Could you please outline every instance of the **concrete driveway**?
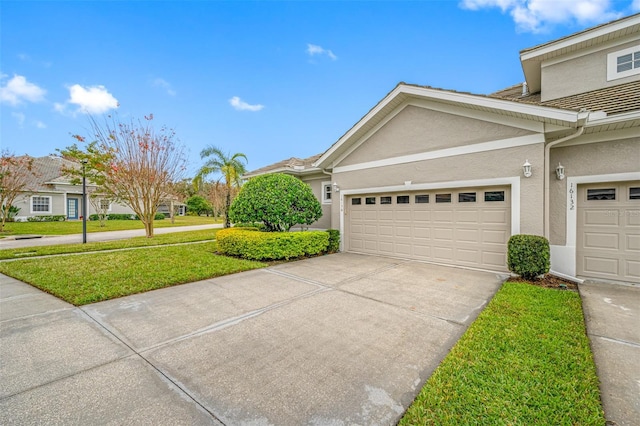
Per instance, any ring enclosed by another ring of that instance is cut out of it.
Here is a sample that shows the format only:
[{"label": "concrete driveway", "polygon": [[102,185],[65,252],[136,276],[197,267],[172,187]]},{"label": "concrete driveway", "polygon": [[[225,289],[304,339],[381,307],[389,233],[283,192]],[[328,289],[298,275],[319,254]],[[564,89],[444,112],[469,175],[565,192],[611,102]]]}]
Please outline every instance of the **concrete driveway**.
[{"label": "concrete driveway", "polygon": [[0,275],[0,424],[154,424],[299,425],[395,424],[438,364],[499,288],[502,278],[492,274],[380,257],[341,253],[184,285],[76,308],[15,280]]}]

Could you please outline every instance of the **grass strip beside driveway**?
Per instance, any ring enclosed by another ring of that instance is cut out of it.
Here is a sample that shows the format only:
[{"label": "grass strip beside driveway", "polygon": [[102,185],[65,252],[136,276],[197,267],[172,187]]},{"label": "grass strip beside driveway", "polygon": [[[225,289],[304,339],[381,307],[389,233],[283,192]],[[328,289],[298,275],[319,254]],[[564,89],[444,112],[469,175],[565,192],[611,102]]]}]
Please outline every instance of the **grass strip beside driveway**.
[{"label": "grass strip beside driveway", "polygon": [[501,289],[436,370],[403,418],[399,425],[451,425],[470,424],[493,425],[497,424],[520,425],[544,424],[565,425],[604,425],[605,421],[601,403],[595,366],[586,333],[580,298],[575,292],[543,288],[524,283],[505,283]]},{"label": "grass strip beside driveway", "polygon": [[25,282],[77,306],[176,285],[263,267],[268,264],[215,255],[216,243],[207,243],[188,245],[157,247],[137,250],[20,260],[11,262],[0,263],[0,272]]},{"label": "grass strip beside driveway", "polygon": [[173,244],[197,242],[215,239],[216,229],[208,229],[210,230],[188,231],[157,235],[152,238],[142,237],[135,237],[130,239],[88,243],[84,244],[66,244],[47,246],[40,246],[16,249],[8,249],[0,250],[0,260],[13,259],[24,259],[29,257],[90,252],[95,251],[125,249],[129,248],[144,247]]}]

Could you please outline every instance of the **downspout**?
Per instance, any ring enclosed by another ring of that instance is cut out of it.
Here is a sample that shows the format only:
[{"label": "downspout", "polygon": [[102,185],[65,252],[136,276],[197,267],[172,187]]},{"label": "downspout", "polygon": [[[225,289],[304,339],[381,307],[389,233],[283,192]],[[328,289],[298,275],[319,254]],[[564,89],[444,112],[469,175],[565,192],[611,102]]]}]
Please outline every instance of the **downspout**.
[{"label": "downspout", "polygon": [[545,146],[544,161],[544,237],[548,239],[550,238],[550,161],[550,152],[551,148],[559,144],[578,137],[583,134],[585,125],[588,122],[589,114],[588,110],[582,119],[580,115],[585,113],[585,111],[580,111],[577,116],[578,128],[576,132],[572,134],[552,142]]}]

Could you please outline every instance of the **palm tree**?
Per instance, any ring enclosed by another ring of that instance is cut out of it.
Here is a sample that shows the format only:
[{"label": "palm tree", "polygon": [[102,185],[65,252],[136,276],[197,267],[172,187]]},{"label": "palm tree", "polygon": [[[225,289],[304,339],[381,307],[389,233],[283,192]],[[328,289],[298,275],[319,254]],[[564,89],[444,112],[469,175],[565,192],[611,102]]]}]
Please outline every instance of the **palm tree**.
[{"label": "palm tree", "polygon": [[194,179],[194,183],[201,184],[205,177],[213,173],[220,173],[222,176],[218,179],[218,183],[223,177],[226,190],[226,199],[224,212],[225,220],[225,229],[231,225],[228,217],[228,213],[231,202],[231,194],[233,186],[239,187],[241,184],[241,177],[246,171],[245,165],[242,160],[248,161],[246,155],[242,153],[226,154],[218,148],[214,146],[208,146],[200,152],[201,159],[206,159],[205,163],[199,170]]}]

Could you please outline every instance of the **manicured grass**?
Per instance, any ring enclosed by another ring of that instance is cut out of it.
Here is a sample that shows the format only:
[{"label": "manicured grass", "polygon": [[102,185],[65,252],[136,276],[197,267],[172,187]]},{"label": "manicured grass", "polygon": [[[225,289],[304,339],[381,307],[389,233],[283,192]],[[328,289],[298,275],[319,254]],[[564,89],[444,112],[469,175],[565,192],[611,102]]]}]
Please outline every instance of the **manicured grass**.
[{"label": "manicured grass", "polygon": [[173,233],[157,235],[153,238],[141,237],[135,237],[130,239],[80,244],[70,244],[32,247],[16,249],[6,249],[0,250],[0,260],[11,259],[23,259],[36,256],[41,256],[72,253],[79,253],[95,251],[122,249],[140,247],[146,247],[171,244],[186,243],[210,240],[214,239],[218,229],[211,229],[207,230],[178,232]]},{"label": "manicured grass", "polygon": [[[0,237],[15,235],[61,235],[78,234],[82,233],[82,221],[64,221],[62,222],[10,222],[5,224],[4,232],[0,233]],[[113,220],[111,221],[105,221],[105,227],[100,227],[100,221],[87,221],[87,233],[99,232],[138,229],[144,229],[143,223],[138,220]],[[221,220],[210,217],[186,216],[175,217],[175,222],[173,225],[170,219],[158,220],[154,221],[154,228],[160,228],[182,226],[199,225],[221,223]]]},{"label": "manicured grass", "polygon": [[30,284],[75,305],[82,305],[175,285],[268,266],[263,263],[243,260],[215,255],[216,242],[207,242],[187,245],[158,247],[135,250],[51,257],[38,259],[30,259],[0,263],[0,272]]},{"label": "manicured grass", "polygon": [[488,306],[471,326],[430,378],[399,424],[404,425],[604,425],[605,421],[601,405],[596,371],[585,330],[580,298],[575,292],[543,288],[524,283],[505,283]]}]

